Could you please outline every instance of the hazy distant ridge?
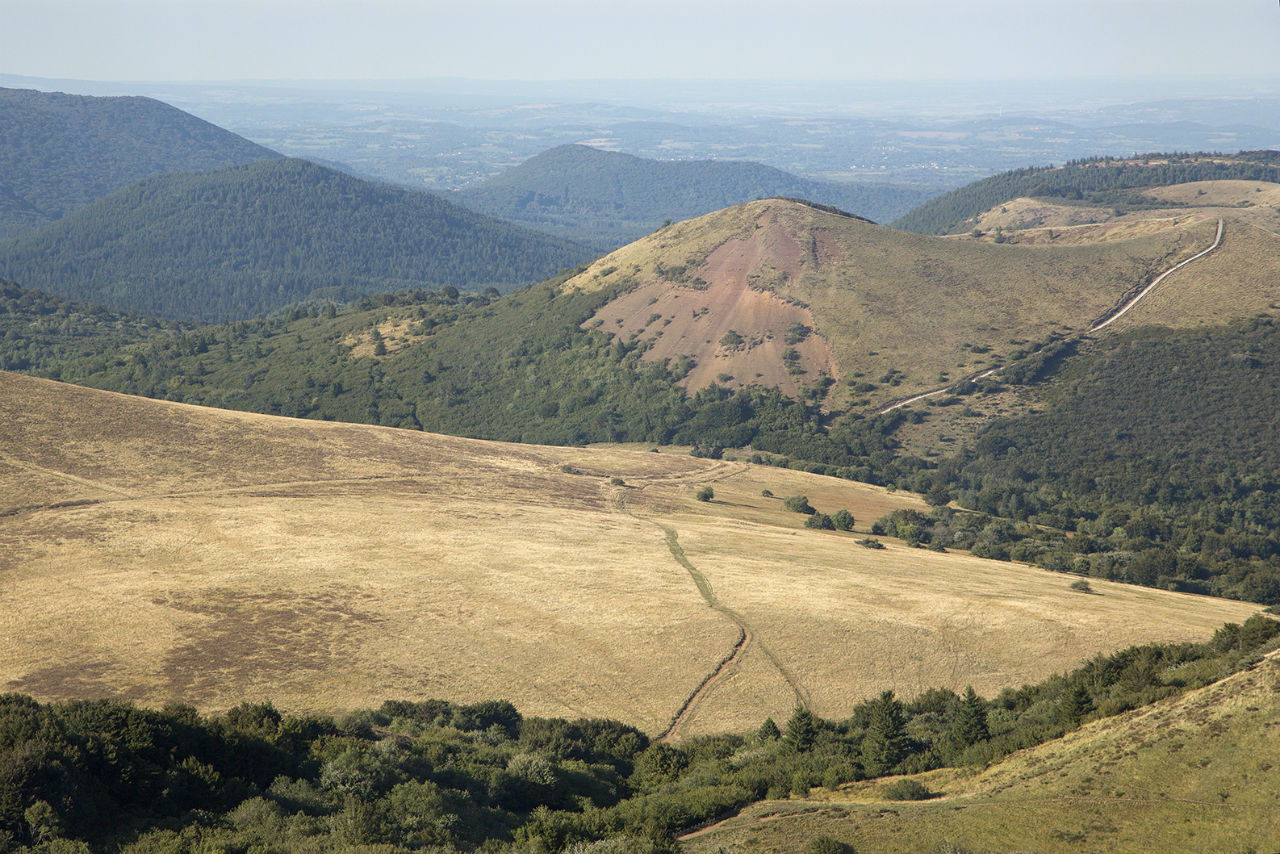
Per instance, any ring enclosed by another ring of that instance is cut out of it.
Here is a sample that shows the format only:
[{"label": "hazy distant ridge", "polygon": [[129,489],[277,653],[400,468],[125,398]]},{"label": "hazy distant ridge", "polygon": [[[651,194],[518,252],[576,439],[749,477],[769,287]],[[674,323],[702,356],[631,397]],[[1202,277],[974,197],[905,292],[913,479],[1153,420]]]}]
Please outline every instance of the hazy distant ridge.
[{"label": "hazy distant ridge", "polygon": [[621,245],[647,234],[667,220],[683,220],[756,199],[778,196],[799,198],[830,205],[880,222],[896,218],[934,194],[930,190],[892,185],[850,185],[810,180],[755,162],[706,160],[688,161],[660,161],[578,145],[564,145],[551,149],[456,196],[460,202],[480,212],[527,224],[552,233],[611,247]]}]

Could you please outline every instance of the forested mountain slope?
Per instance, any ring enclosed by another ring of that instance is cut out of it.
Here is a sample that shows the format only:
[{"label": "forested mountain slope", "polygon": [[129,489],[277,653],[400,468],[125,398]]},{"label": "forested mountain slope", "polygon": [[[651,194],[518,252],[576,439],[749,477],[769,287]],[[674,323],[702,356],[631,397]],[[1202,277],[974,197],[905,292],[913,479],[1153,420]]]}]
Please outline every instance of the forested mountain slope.
[{"label": "forested mountain slope", "polygon": [[90,97],[16,89],[0,89],[0,240],[57,219],[131,183],[155,174],[213,169],[281,156],[276,153],[157,100],[139,97]]},{"label": "forested mountain slope", "polygon": [[457,193],[457,200],[479,212],[527,224],[549,232],[612,248],[646,235],[665,221],[683,220],[759,198],[779,196],[800,198],[833,206],[878,221],[892,220],[933,195],[933,191],[897,185],[845,184],[807,179],[757,163],[738,161],[659,161],[577,145],[566,145],[549,150],[508,171]]},{"label": "forested mountain slope", "polygon": [[212,172],[158,176],[125,188],[47,227],[0,244],[0,274],[25,286],[117,309],[191,320],[244,319],[320,294],[350,296],[425,287],[508,290],[540,280],[595,255],[589,248],[479,215],[432,195],[366,181],[301,160],[277,158]]}]

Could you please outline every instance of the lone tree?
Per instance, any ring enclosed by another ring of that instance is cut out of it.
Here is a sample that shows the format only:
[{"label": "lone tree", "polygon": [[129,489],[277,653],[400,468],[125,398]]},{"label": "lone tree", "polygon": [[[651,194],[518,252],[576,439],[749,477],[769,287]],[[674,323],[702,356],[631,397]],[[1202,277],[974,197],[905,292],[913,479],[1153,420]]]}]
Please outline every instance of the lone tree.
[{"label": "lone tree", "polygon": [[708,502],[714,498],[714,489],[710,486],[703,486],[696,491],[695,496],[699,501]]},{"label": "lone tree", "polygon": [[889,772],[906,756],[906,737],[905,732],[906,716],[903,704],[895,698],[892,691],[885,691],[876,699],[871,701],[868,728],[863,739],[861,754],[862,765],[869,776],[879,776]]},{"label": "lone tree", "polygon": [[953,751],[958,753],[972,745],[989,738],[986,704],[974,691],[973,686],[968,686],[956,709],[956,714],[948,736],[948,740]]},{"label": "lone tree", "polygon": [[787,724],[786,732],[783,738],[783,743],[790,752],[800,753],[809,751],[813,747],[818,731],[818,722],[811,712],[801,706],[797,706]]},{"label": "lone tree", "polygon": [[795,495],[784,500],[784,507],[788,511],[812,515],[818,512],[808,503],[807,496],[801,495]]}]

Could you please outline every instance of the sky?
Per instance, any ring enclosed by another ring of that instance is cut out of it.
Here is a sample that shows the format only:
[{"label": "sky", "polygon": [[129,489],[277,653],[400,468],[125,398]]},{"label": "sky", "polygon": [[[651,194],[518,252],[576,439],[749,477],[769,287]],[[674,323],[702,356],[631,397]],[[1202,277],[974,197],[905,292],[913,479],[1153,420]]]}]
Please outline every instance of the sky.
[{"label": "sky", "polygon": [[1018,81],[1067,78],[1280,77],[1280,2],[1269,0],[851,0],[401,0],[0,0],[0,73],[86,80],[145,81],[463,78],[510,80],[629,79],[917,80],[970,79]]}]

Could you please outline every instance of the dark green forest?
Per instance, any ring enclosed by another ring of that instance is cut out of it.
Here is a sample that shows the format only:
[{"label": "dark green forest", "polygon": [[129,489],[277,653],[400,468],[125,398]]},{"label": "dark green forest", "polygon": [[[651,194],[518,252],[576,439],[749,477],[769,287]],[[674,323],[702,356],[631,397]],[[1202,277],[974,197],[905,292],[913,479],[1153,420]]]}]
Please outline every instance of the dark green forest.
[{"label": "dark green forest", "polygon": [[505,291],[534,282],[596,256],[595,250],[485,217],[429,194],[366,181],[301,160],[278,158],[211,172],[160,176],[131,185],[37,231],[0,243],[0,276],[68,298],[166,318],[213,321],[250,318],[317,295],[349,298],[368,293],[448,286],[478,290],[491,286]]},{"label": "dark green forest", "polygon": [[[1111,716],[1205,685],[1255,663],[1280,634],[1280,623],[1257,614],[1242,625],[1227,624],[1206,643],[1141,646],[1094,658],[1077,670],[988,698],[936,688],[906,701],[887,691],[858,705],[842,720],[824,720],[799,707],[782,726],[767,718],[756,733],[695,738],[677,745],[654,742],[633,727],[613,721],[526,718],[504,700],[458,706],[444,701],[393,702],[338,718],[283,715],[269,704],[245,704],[211,717],[179,704],[152,711],[109,699],[43,704],[18,694],[0,695],[0,846],[6,850],[147,852],[321,850],[376,844],[379,851],[559,852],[591,840],[618,839],[620,852],[674,852],[677,834],[763,798],[779,798],[889,774],[913,773],[950,765],[980,767],[1022,748],[1046,742],[1091,720]],[[889,800],[917,800],[935,796],[925,786],[904,781],[883,790]]]},{"label": "dark green forest", "polygon": [[139,97],[89,97],[20,89],[0,89],[0,232],[0,239],[11,237],[57,219],[134,182],[158,174],[215,169],[280,156],[276,153],[157,100]]},{"label": "dark green forest", "polygon": [[[996,555],[1037,562],[1049,568],[1124,581],[1273,603],[1280,602],[1280,435],[1275,413],[1280,411],[1280,323],[1264,315],[1223,327],[1182,331],[1149,328],[1092,342],[1081,354],[1066,361],[1045,392],[1043,412],[995,421],[973,447],[900,485],[941,492],[965,507],[1027,524],[1029,538],[1019,550],[992,549]],[[1074,532],[1072,537],[1055,537],[1039,527]]]},{"label": "dark green forest", "polygon": [[[1033,167],[1011,171],[983,179],[930,200],[893,222],[893,227],[922,234],[946,234],[969,230],[973,217],[1011,199],[1025,196],[1086,204],[1100,204],[1120,208],[1149,206],[1151,202],[1123,191],[1198,181],[1231,179],[1280,182],[1280,151],[1257,151],[1229,155],[1189,154],[1148,154],[1135,163],[1109,157],[1072,161],[1061,167]],[[1228,162],[1215,162],[1204,159],[1209,157]]]},{"label": "dark green forest", "polygon": [[619,247],[653,231],[665,221],[683,220],[756,199],[780,196],[793,197],[834,206],[882,223],[892,220],[934,195],[934,191],[912,187],[877,184],[844,184],[806,179],[761,164],[738,161],[658,161],[576,145],[565,145],[549,150],[508,171],[455,194],[458,202],[486,214],[526,224],[544,231],[607,248]]}]

